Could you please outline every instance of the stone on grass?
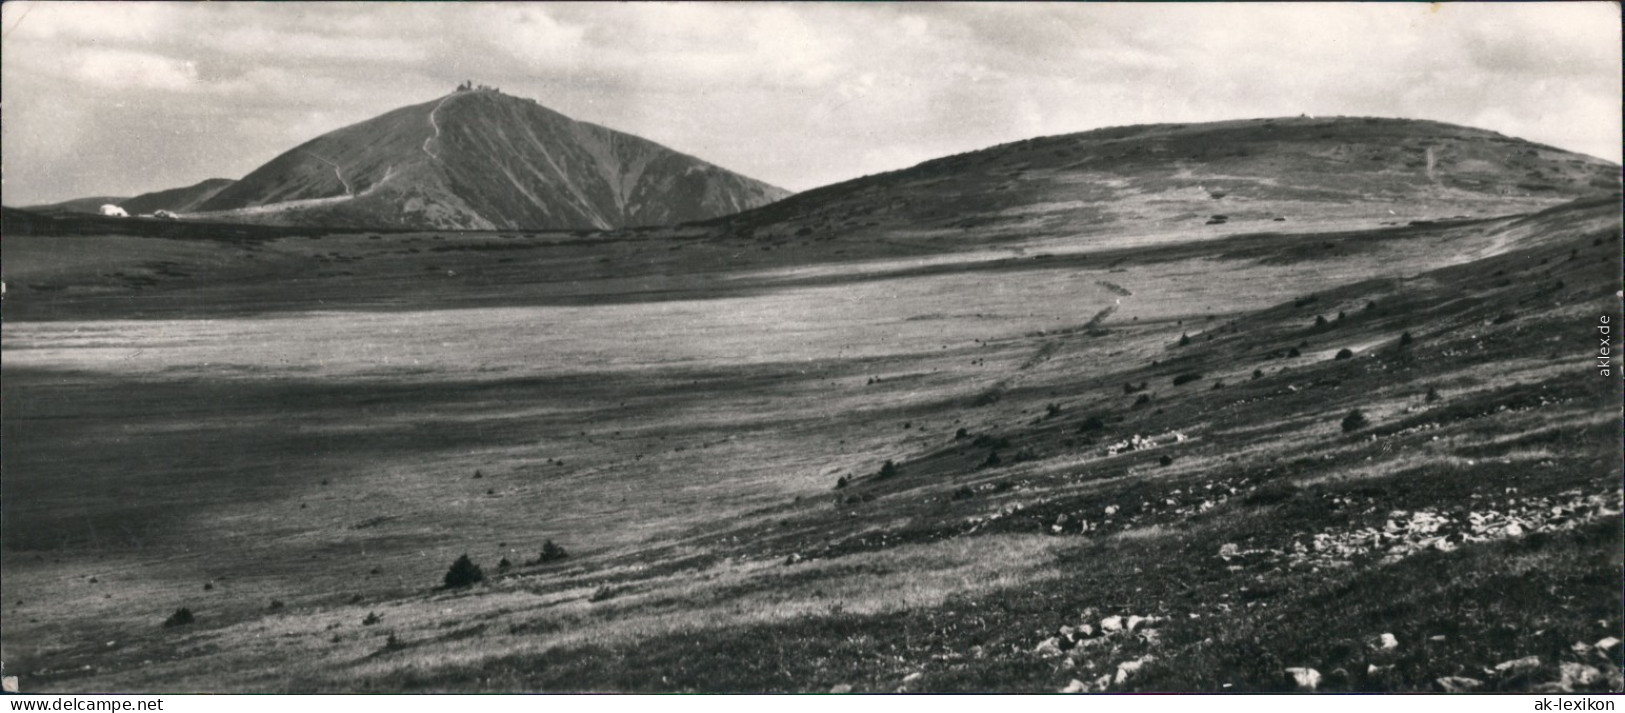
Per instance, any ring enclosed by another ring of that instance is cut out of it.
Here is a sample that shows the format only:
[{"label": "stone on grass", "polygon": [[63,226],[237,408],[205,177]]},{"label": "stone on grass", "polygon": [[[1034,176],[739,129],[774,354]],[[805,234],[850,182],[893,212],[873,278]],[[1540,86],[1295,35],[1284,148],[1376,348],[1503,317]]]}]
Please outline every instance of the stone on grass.
[{"label": "stone on grass", "polygon": [[836,694],[851,693],[854,687],[851,684],[844,683],[833,686],[830,690],[830,693]]},{"label": "stone on grass", "polygon": [[1107,633],[1115,632],[1123,629],[1123,617],[1115,615],[1101,619],[1100,625],[1102,632]]},{"label": "stone on grass", "polygon": [[1043,641],[1034,649],[1033,653],[1043,656],[1059,656],[1062,652],[1059,643],[1059,637],[1052,637]]},{"label": "stone on grass", "polygon": [[1138,674],[1145,665],[1155,660],[1153,655],[1148,654],[1137,659],[1128,661],[1121,662],[1118,666],[1114,681],[1116,684],[1120,685],[1131,678]]},{"label": "stone on grass", "polygon": [[1542,660],[1537,656],[1529,656],[1523,658],[1501,662],[1494,667],[1494,672],[1505,675],[1525,673],[1539,668]]},{"label": "stone on grass", "polygon": [[1308,691],[1316,690],[1321,680],[1321,675],[1316,669],[1305,667],[1292,667],[1284,670],[1293,680],[1299,690]]},{"label": "stone on grass", "polygon": [[1381,650],[1391,650],[1398,647],[1398,642],[1396,637],[1391,633],[1382,633],[1379,638],[1378,648]]},{"label": "stone on grass", "polygon": [[1621,640],[1615,637],[1610,636],[1600,640],[1595,643],[1595,648],[1605,651],[1609,651],[1620,644]]},{"label": "stone on grass", "polygon": [[1592,666],[1573,662],[1562,662],[1560,666],[1561,683],[1570,687],[1577,686],[1590,686],[1602,680],[1604,676],[1600,670]]},{"label": "stone on grass", "polygon": [[1473,678],[1453,676],[1439,678],[1435,681],[1445,693],[1464,693],[1476,690],[1482,686],[1483,682]]},{"label": "stone on grass", "polygon": [[1065,688],[1060,689],[1059,693],[1080,693],[1088,691],[1088,685],[1076,679],[1072,679]]}]

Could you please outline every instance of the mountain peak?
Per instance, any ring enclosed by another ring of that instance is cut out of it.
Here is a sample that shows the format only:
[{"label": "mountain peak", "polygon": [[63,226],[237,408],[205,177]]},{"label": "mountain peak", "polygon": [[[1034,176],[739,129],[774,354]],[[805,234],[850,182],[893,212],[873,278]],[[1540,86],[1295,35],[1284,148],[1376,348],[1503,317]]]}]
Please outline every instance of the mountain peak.
[{"label": "mountain peak", "polygon": [[435,100],[401,108],[318,137],[281,155],[197,206],[202,217],[286,224],[374,227],[605,229],[704,220],[764,205],[789,193],[633,135],[574,120],[539,103],[469,81]]}]

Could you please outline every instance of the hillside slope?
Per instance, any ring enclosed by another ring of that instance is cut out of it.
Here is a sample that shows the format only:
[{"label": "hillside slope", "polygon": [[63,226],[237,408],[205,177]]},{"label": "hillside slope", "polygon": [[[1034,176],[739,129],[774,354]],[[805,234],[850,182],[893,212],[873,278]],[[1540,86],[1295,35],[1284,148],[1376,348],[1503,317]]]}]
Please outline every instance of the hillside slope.
[{"label": "hillside slope", "polygon": [[224,219],[309,225],[489,229],[536,228],[597,229],[654,225],[707,219],[767,204],[786,196],[787,192],[634,136],[571,119],[539,104],[488,90],[461,91],[428,103],[405,107],[324,135],[284,153],[199,205],[197,212]]},{"label": "hillside slope", "polygon": [[190,186],[145,193],[119,202],[118,204],[131,214],[150,214],[160,209],[178,213],[195,211],[201,204],[235,183],[232,179],[212,178]]},{"label": "hillside slope", "polygon": [[827,237],[903,236],[936,243],[1020,239],[1038,235],[1100,234],[1185,227],[1219,234],[1247,228],[1290,229],[1305,223],[1403,224],[1406,220],[1503,215],[1534,210],[1586,195],[1618,189],[1619,165],[1483,130],[1429,121],[1391,119],[1297,117],[1203,123],[1130,126],[1026,140],[928,161],[907,169],[865,177],[801,193],[777,204],[718,221],[732,234],[770,239],[796,235]]}]

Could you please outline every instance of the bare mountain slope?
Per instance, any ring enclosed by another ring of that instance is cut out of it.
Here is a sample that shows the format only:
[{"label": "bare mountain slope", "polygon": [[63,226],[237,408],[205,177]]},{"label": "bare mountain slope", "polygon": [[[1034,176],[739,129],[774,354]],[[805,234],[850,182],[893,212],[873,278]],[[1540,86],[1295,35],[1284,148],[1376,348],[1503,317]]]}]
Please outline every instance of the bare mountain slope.
[{"label": "bare mountain slope", "polygon": [[1539,209],[1586,195],[1618,189],[1619,165],[1483,130],[1429,121],[1389,119],[1300,117],[1108,128],[1076,134],[1036,138],[928,161],[913,167],[811,190],[767,207],[719,221],[732,233],[769,239],[792,236],[907,239],[920,244],[1028,238],[1037,235],[1098,235],[1182,227],[1223,235],[1247,228],[1292,229],[1305,223],[1373,225],[1460,216],[1504,215]]},{"label": "bare mountain slope", "polygon": [[460,91],[432,102],[405,107],[322,136],[284,153],[202,204],[197,211],[221,218],[309,225],[491,229],[520,228],[604,229],[702,220],[760,206],[786,196],[787,192],[631,135],[571,119],[534,102],[487,90]]},{"label": "bare mountain slope", "polygon": [[118,204],[132,215],[153,213],[158,210],[165,210],[179,213],[195,211],[198,206],[235,183],[232,179],[212,178],[191,186],[153,192],[140,195],[122,201]]}]

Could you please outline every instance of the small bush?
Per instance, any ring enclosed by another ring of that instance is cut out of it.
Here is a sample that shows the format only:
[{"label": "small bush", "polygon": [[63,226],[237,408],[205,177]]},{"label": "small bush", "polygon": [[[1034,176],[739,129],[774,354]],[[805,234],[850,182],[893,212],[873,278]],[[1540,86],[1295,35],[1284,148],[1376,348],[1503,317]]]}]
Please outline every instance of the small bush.
[{"label": "small bush", "polygon": [[1052,403],[1046,405],[1046,417],[1053,418],[1058,416],[1063,412],[1059,405]]},{"label": "small bush", "polygon": [[954,436],[955,440],[960,440],[969,437],[968,431],[965,427],[960,427],[956,432]]},{"label": "small bush", "polygon": [[1315,322],[1315,327],[1320,328],[1326,327],[1328,324],[1328,322],[1323,315],[1317,315]]},{"label": "small bush", "polygon": [[1333,360],[1344,360],[1353,358],[1354,354],[1349,348],[1342,348],[1336,354]]},{"label": "small bush", "polygon": [[512,563],[506,557],[502,557],[499,561],[497,565],[499,571],[506,571],[512,567]]},{"label": "small bush", "polygon": [[1406,331],[1399,337],[1398,345],[1402,348],[1410,346],[1414,340],[1410,332]]},{"label": "small bush", "polygon": [[1182,334],[1178,342],[1178,346],[1187,346],[1191,344],[1191,339],[1187,333],[1182,333]]},{"label": "small bush", "polygon": [[1135,408],[1149,404],[1151,400],[1151,394],[1141,394],[1134,403]]},{"label": "small bush", "polygon": [[1260,369],[1255,369],[1252,375],[1252,379],[1255,380],[1261,379],[1264,375],[1264,372]]},{"label": "small bush", "polygon": [[987,468],[998,467],[1002,461],[997,451],[990,451],[988,455],[980,465],[983,468]]},{"label": "small bush", "polygon": [[1358,409],[1351,410],[1342,420],[1341,425],[1342,429],[1345,433],[1357,431],[1369,425],[1369,419]]},{"label": "small bush", "polygon": [[1215,380],[1212,385],[1211,390],[1218,390],[1223,389],[1225,385],[1222,380]]},{"label": "small bush", "polygon": [[1174,386],[1178,386],[1199,380],[1204,377],[1200,373],[1190,372],[1177,375],[1173,378],[1172,383]]},{"label": "small bush", "polygon": [[1104,430],[1106,426],[1105,422],[1100,416],[1092,416],[1081,422],[1078,429],[1079,433]]},{"label": "small bush", "polygon": [[955,490],[952,496],[952,500],[964,500],[973,498],[975,494],[974,490],[969,485],[964,485]]},{"label": "small bush", "polygon": [[1428,403],[1436,402],[1442,399],[1442,397],[1435,387],[1430,387],[1427,392],[1425,398]]},{"label": "small bush", "polygon": [[478,565],[474,564],[465,552],[450,567],[444,577],[444,586],[448,589],[467,587],[482,581],[484,576]]},{"label": "small bush", "polygon": [[169,628],[191,624],[195,621],[195,617],[189,608],[182,607],[177,609],[174,613],[163,622],[164,627]]},{"label": "small bush", "polygon": [[1514,320],[1516,318],[1515,314],[1509,312],[1505,312],[1493,319],[1493,324],[1504,324]]},{"label": "small bush", "polygon": [[834,488],[838,490],[845,488],[849,485],[849,479],[845,476],[840,476],[837,480]]},{"label": "small bush", "polygon": [[1164,467],[1169,466],[1174,462],[1174,459],[1169,455],[1164,454],[1159,459],[1159,464]]},{"label": "small bush", "polygon": [[878,472],[877,477],[880,479],[888,479],[897,475],[898,469],[892,460],[887,459],[883,464]]},{"label": "small bush", "polygon": [[614,597],[619,594],[619,589],[607,585],[602,585],[589,597],[589,602],[598,602],[605,601]]},{"label": "small bush", "polygon": [[272,600],[268,606],[268,611],[277,611],[282,609],[285,607],[285,603],[280,600]]},{"label": "small bush", "polygon": [[362,621],[362,626],[371,626],[380,623],[382,620],[381,616],[374,612],[370,612]]},{"label": "small bush", "polygon": [[1287,354],[1288,358],[1296,358],[1301,357],[1301,352],[1298,347],[1293,347],[1288,350]]},{"label": "small bush", "polygon": [[536,562],[542,564],[564,560],[569,556],[565,549],[548,539],[543,544]]}]

